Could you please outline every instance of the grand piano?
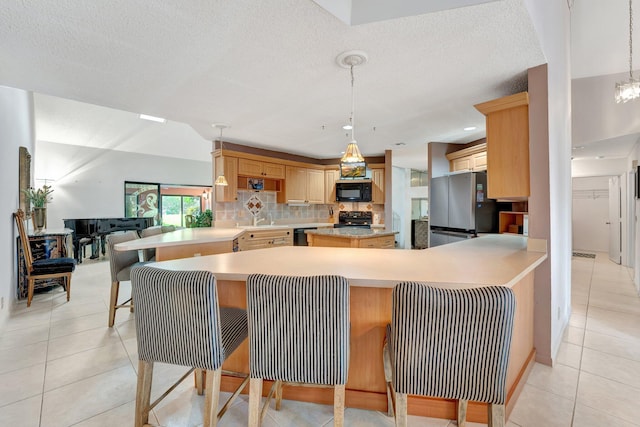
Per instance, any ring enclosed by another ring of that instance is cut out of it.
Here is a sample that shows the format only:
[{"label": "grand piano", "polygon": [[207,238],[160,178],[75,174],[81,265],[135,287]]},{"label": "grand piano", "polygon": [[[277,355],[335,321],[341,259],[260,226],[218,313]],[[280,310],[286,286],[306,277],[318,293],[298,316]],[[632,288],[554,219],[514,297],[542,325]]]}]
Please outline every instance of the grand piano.
[{"label": "grand piano", "polygon": [[86,218],[84,219],[64,219],[64,227],[73,230],[72,238],[73,240],[74,256],[78,263],[82,262],[83,254],[81,250],[88,243],[92,243],[92,258],[98,257],[100,251],[105,255],[105,236],[111,233],[119,231],[135,230],[139,231],[154,225],[154,218]]}]

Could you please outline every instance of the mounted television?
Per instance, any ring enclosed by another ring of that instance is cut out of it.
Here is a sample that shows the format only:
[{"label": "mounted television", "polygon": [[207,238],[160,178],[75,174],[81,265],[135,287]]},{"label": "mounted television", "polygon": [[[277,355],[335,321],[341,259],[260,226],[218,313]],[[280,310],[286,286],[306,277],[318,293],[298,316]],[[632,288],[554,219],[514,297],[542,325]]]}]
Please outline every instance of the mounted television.
[{"label": "mounted television", "polygon": [[366,162],[359,162],[355,163],[341,163],[340,166],[341,178],[362,178],[366,177]]}]

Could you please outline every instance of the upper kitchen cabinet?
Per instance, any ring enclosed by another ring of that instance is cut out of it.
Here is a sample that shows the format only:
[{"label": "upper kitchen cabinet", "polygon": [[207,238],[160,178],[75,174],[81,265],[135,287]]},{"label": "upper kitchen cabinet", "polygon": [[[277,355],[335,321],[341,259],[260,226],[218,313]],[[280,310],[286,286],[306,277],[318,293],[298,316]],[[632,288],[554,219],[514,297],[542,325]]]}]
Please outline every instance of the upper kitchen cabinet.
[{"label": "upper kitchen cabinet", "polygon": [[325,204],[331,204],[336,203],[336,187],[335,185],[336,181],[340,179],[340,171],[336,169],[329,169],[324,171],[325,181]]},{"label": "upper kitchen cabinet", "polygon": [[487,168],[487,146],[485,142],[477,145],[453,152],[446,155],[450,165],[450,172],[467,171],[485,171]]},{"label": "upper kitchen cabinet", "polygon": [[385,204],[385,185],[384,187],[385,179],[385,168],[375,168],[371,167],[372,187],[372,204]]},{"label": "upper kitchen cabinet", "polygon": [[238,164],[238,174],[242,176],[261,177],[275,179],[285,179],[285,166],[282,164],[271,163],[250,159],[240,158]]},{"label": "upper kitchen cabinet", "polygon": [[315,204],[323,204],[325,199],[325,177],[324,170],[316,169],[312,169],[293,166],[287,166],[285,183],[286,191],[286,198],[287,202],[299,202]]},{"label": "upper kitchen cabinet", "polygon": [[214,169],[213,182],[216,179],[219,172],[223,172],[228,184],[227,186],[215,186],[215,198],[216,202],[233,202],[237,201],[238,164],[238,158],[227,156],[216,155],[214,158]]},{"label": "upper kitchen cabinet", "polygon": [[488,188],[487,197],[495,199],[502,199],[519,200],[528,198],[530,193],[529,142],[529,129],[528,92],[523,92],[479,104],[474,107],[486,116],[487,162],[487,168]]}]

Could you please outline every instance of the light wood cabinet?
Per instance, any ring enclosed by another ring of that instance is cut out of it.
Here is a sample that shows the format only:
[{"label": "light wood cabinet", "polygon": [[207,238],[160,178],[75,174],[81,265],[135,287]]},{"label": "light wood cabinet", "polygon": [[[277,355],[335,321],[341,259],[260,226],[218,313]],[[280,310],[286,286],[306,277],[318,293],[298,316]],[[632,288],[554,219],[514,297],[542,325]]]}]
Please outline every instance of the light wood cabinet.
[{"label": "light wood cabinet", "polygon": [[297,201],[314,204],[323,204],[325,199],[325,176],[323,170],[297,167],[291,166],[286,166],[286,178],[285,182],[286,192],[286,201]]},{"label": "light wood cabinet", "polygon": [[238,164],[238,175],[244,176],[269,178],[276,179],[285,179],[285,165],[280,164],[265,162],[249,159],[240,158]]},{"label": "light wood cabinet", "polygon": [[520,212],[501,211],[499,214],[499,233],[521,234],[528,235],[528,212]]},{"label": "light wood cabinet", "polygon": [[487,169],[487,146],[485,142],[477,145],[453,152],[446,155],[450,165],[450,172],[467,171],[483,171]]},{"label": "light wood cabinet", "polygon": [[335,185],[336,181],[340,179],[340,170],[324,170],[325,182],[325,204],[332,204],[336,203],[336,190]]},{"label": "light wood cabinet", "polygon": [[385,179],[385,168],[371,168],[372,184],[372,204],[385,204],[385,185],[384,187]]},{"label": "light wood cabinet", "polygon": [[324,247],[339,247],[362,248],[395,249],[395,234],[389,234],[381,236],[373,236],[364,238],[356,236],[351,237],[344,235],[307,233],[307,239],[309,246]]},{"label": "light wood cabinet", "polygon": [[227,186],[215,186],[215,198],[216,202],[233,202],[237,201],[237,194],[238,186],[237,188],[238,176],[238,158],[227,156],[221,156],[219,155],[214,158],[214,166],[213,182],[216,178],[219,171],[223,172],[228,184]]},{"label": "light wood cabinet", "polygon": [[486,116],[487,162],[487,197],[495,199],[524,200],[530,195],[529,142],[529,126],[528,93],[523,92],[477,105],[475,107]]},{"label": "light wood cabinet", "polygon": [[240,251],[244,251],[257,249],[270,248],[282,246],[293,246],[293,233],[291,229],[280,229],[278,230],[267,230],[247,231],[239,238],[238,245]]}]

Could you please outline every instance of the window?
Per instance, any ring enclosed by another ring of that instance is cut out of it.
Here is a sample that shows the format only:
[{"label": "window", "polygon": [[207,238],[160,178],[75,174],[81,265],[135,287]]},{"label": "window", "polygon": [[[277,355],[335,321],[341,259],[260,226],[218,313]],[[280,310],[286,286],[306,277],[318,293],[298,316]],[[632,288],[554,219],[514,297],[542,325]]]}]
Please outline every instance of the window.
[{"label": "window", "polygon": [[195,215],[201,212],[201,196],[181,195],[162,195],[162,212],[163,224],[168,225],[174,225],[180,227],[185,227],[185,215]]},{"label": "window", "polygon": [[206,209],[210,209],[211,186],[172,185],[155,183],[125,181],[124,186],[125,201],[124,205],[125,217],[154,217],[154,225],[174,225],[180,227],[185,227],[185,214],[197,215]]}]

